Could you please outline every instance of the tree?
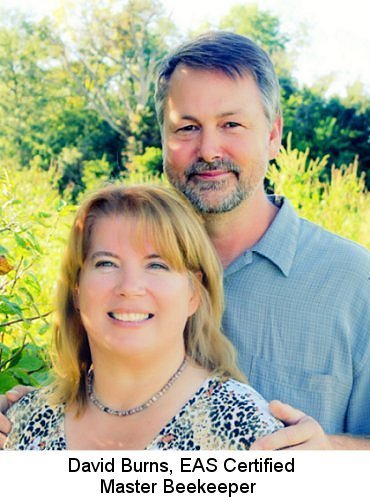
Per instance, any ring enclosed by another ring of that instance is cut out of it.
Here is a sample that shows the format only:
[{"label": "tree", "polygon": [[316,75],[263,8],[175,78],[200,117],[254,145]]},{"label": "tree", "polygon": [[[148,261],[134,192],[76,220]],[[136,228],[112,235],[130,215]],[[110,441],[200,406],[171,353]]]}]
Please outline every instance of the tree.
[{"label": "tree", "polygon": [[40,153],[43,148],[42,134],[47,128],[50,110],[53,108],[57,89],[49,79],[48,67],[53,66],[54,56],[46,41],[48,29],[46,25],[41,23],[37,25],[33,24],[23,16],[12,13],[8,13],[0,18],[1,25],[0,32],[0,72],[1,76],[0,87],[0,156],[16,158],[23,166],[36,154]]},{"label": "tree", "polygon": [[125,141],[126,150],[131,154],[142,154],[145,148],[140,133],[142,125],[149,121],[155,127],[159,127],[152,121],[153,111],[151,97],[153,93],[153,73],[155,65],[166,54],[168,47],[166,39],[175,29],[164,15],[162,6],[158,0],[129,0],[126,4],[116,1],[94,2],[83,8],[82,19],[80,29],[69,33],[67,38],[61,34],[54,38],[54,43],[60,47],[67,70],[72,77],[79,93],[87,98],[90,107],[96,111]]},{"label": "tree", "polygon": [[249,5],[236,5],[232,6],[228,14],[222,18],[219,24],[220,29],[230,30],[241,35],[248,36],[269,53],[275,65],[278,75],[289,75],[292,67],[292,63],[287,53],[286,47],[289,40],[288,34],[282,33],[279,18],[273,15],[268,11],[260,10],[255,4]]}]

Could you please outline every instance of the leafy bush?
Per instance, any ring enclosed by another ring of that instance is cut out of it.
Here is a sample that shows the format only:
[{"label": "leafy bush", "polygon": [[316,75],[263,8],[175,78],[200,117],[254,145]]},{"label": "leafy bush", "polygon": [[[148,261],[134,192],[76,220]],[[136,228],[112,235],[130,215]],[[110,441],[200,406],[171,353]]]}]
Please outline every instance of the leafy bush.
[{"label": "leafy bush", "polygon": [[[52,308],[53,290],[59,268],[60,254],[75,207],[66,204],[61,198],[57,189],[53,171],[43,172],[34,162],[27,171],[10,167],[0,171],[0,233],[1,237],[0,254],[0,393],[18,383],[37,385],[45,383],[49,377],[49,360],[47,351]],[[332,168],[330,181],[325,181],[320,178],[328,158],[310,160],[309,151],[301,152],[292,148],[288,141],[288,148],[282,150],[275,164],[270,165],[268,180],[275,192],[287,196],[301,215],[343,236],[354,240],[366,246],[370,246],[370,238],[367,227],[370,216],[369,196],[365,188],[363,177],[357,177],[357,162],[347,167]],[[151,169],[151,161],[157,162],[161,152],[151,150],[135,159],[131,169],[115,183],[167,183],[166,179]],[[103,159],[85,165],[84,182],[90,189],[96,189],[105,182],[109,171],[109,164]]]},{"label": "leafy bush", "polygon": [[311,159],[309,155],[309,148],[304,152],[292,148],[289,138],[287,148],[282,148],[275,164],[271,164],[268,175],[268,180],[275,193],[287,196],[295,207],[301,216],[323,226],[327,229],[359,243],[370,248],[370,235],[367,228],[370,217],[370,198],[365,186],[364,173],[359,177],[357,160],[352,164],[338,168],[332,165],[330,180],[322,180],[320,176],[324,170],[327,163],[327,157],[320,159]]},{"label": "leafy bush", "polygon": [[63,242],[66,228],[65,224],[73,208],[63,203],[53,182],[54,171],[45,172],[34,166],[27,170],[19,170],[13,167],[3,168],[0,172],[0,231],[1,237],[0,258],[0,392],[16,383],[33,384],[44,382],[47,375],[49,361],[44,347],[47,343],[52,308],[53,292],[59,262],[60,247]]}]

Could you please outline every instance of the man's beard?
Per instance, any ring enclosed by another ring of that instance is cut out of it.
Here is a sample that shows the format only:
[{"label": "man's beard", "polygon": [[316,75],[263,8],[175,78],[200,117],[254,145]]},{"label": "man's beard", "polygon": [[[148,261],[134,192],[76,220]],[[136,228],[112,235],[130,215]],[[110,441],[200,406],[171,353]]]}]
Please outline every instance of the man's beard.
[{"label": "man's beard", "polygon": [[[217,214],[228,212],[240,205],[243,201],[249,199],[255,190],[256,184],[252,185],[241,181],[240,175],[241,169],[236,164],[231,161],[221,160],[210,163],[202,162],[197,162],[193,164],[185,171],[184,175],[185,181],[179,179],[175,179],[169,176],[169,180],[179,191],[183,193],[197,210],[202,213]],[[190,182],[193,176],[200,173],[220,169],[225,172],[229,172],[234,173],[237,182],[233,189],[219,201],[213,202],[207,200],[206,193],[212,191],[216,192],[222,189],[226,184],[230,183],[230,179],[214,180],[203,180],[198,177],[196,182]]]}]

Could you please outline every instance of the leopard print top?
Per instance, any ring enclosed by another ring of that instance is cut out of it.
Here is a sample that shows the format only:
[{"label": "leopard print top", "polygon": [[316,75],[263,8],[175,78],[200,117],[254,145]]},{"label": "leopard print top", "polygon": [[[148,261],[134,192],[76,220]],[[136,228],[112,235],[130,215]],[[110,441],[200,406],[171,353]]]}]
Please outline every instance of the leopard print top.
[{"label": "leopard print top", "polygon": [[[208,450],[224,449],[229,450],[241,450],[248,449],[253,441],[284,426],[269,413],[266,401],[251,387],[238,381],[217,377],[209,377],[196,393],[164,427],[145,449]],[[6,441],[5,449],[16,450],[67,450],[67,443],[64,433],[64,405],[50,407],[45,398],[45,392],[36,390],[25,396],[9,410],[8,416],[13,423],[13,427]]]}]

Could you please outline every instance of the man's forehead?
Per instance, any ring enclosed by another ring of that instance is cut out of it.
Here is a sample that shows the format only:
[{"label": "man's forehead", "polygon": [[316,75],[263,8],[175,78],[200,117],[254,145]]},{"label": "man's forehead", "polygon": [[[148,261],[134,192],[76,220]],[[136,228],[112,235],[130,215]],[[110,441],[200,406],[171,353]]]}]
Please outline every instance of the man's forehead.
[{"label": "man's forehead", "polygon": [[220,71],[195,68],[183,65],[179,65],[174,72],[171,78],[169,85],[166,102],[166,115],[170,114],[174,118],[192,118],[191,116],[202,112],[204,107],[209,113],[212,111],[219,117],[241,113],[247,105],[247,103],[251,98],[255,101],[260,101],[260,94],[253,78],[248,74],[233,78]]},{"label": "man's forehead", "polygon": [[243,71],[228,69],[228,70],[220,68],[210,68],[200,67],[184,64],[186,63],[179,63],[174,70],[169,80],[170,83],[177,80],[182,79],[191,75],[193,77],[198,75],[198,78],[223,79],[236,80],[251,76],[247,70]]}]

